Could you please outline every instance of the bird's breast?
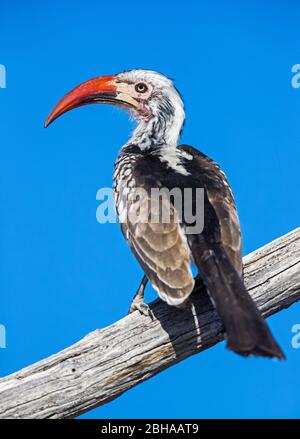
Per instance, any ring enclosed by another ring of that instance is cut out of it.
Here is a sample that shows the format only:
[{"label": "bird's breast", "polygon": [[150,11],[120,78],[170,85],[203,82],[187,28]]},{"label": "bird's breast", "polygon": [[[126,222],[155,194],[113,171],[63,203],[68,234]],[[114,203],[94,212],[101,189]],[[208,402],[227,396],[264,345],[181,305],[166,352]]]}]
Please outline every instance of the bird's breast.
[{"label": "bird's breast", "polygon": [[132,155],[118,158],[115,164],[113,179],[113,185],[114,199],[116,210],[120,220],[120,222],[124,222],[127,214],[127,202],[131,194],[133,194],[136,188],[136,180],[134,176],[134,168],[137,158]]}]

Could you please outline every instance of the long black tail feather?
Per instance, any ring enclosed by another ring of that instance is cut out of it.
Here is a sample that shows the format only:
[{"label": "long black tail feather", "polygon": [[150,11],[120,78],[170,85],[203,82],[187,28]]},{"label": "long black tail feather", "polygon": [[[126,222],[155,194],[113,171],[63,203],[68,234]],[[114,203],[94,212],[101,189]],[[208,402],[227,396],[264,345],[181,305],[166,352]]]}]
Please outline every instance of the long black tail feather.
[{"label": "long black tail feather", "polygon": [[232,265],[225,251],[222,246],[217,244],[214,246],[210,246],[204,250],[202,245],[202,251],[194,254],[194,258],[200,272],[201,277],[207,289],[211,299],[224,325],[226,334],[227,344],[227,348],[243,356],[253,355],[264,357],[275,357],[279,359],[285,359],[284,354],[275,340],[270,330],[249,294],[245,286],[243,281]]}]

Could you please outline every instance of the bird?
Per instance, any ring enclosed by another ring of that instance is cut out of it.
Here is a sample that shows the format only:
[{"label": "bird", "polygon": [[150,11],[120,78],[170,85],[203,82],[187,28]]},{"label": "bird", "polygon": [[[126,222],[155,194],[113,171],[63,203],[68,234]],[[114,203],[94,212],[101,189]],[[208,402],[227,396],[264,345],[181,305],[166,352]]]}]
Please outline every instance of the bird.
[{"label": "bird", "polygon": [[[89,104],[111,104],[128,111],[136,122],[136,126],[129,141],[122,147],[114,165],[113,186],[115,205],[123,234],[144,273],[143,279],[131,304],[130,312],[137,310],[146,314],[149,307],[144,300],[144,290],[149,280],[161,299],[171,306],[182,308],[191,300],[191,294],[200,284],[204,286],[224,326],[227,348],[242,356],[255,356],[284,359],[284,354],[246,288],[243,279],[241,228],[232,190],[224,173],[215,161],[192,146],[178,144],[185,120],[185,109],[182,97],[171,79],[158,71],[139,69],[134,69],[111,75],[97,77],[83,82],[65,95],[53,108],[46,120],[45,128],[63,114],[75,108]],[[191,189],[190,201],[193,209],[197,201],[196,188],[203,189],[203,229],[188,232],[189,226],[184,215],[184,207],[180,208],[171,197],[161,196],[159,203],[152,203],[151,196],[153,189],[171,191],[177,188],[183,193],[187,188]],[[169,221],[162,221],[161,211],[169,212]],[[193,265],[198,273],[193,277]],[[151,221],[152,215],[156,216],[157,221]],[[136,195],[139,188],[141,193]]]}]

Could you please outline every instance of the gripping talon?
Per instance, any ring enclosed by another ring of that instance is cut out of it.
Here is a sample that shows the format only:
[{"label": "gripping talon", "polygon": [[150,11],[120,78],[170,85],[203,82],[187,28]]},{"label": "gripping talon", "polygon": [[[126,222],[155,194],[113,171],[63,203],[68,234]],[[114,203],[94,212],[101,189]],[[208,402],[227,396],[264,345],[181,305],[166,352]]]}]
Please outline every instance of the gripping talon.
[{"label": "gripping talon", "polygon": [[130,314],[135,311],[139,311],[141,315],[148,316],[152,317],[152,313],[150,309],[149,305],[143,302],[133,302],[130,307],[129,311],[129,315]]},{"label": "gripping talon", "polygon": [[149,306],[145,303],[144,298],[144,293],[145,287],[148,281],[146,276],[144,274],[144,276],[138,289],[131,303],[130,309],[129,310],[129,314],[137,310],[140,314],[148,317],[149,316],[153,321],[154,317],[153,314]]}]

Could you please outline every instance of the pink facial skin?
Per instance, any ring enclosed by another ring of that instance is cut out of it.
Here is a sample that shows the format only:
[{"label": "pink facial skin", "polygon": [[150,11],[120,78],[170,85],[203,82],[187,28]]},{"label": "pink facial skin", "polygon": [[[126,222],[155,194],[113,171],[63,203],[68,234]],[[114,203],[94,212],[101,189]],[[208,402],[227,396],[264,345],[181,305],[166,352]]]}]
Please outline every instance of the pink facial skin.
[{"label": "pink facial skin", "polygon": [[147,104],[152,94],[153,90],[153,88],[151,84],[145,82],[146,86],[147,85],[148,89],[145,93],[141,93],[137,92],[135,88],[136,84],[132,84],[132,97],[138,101],[140,105],[138,110],[140,118],[144,121],[147,122],[151,119],[152,115],[151,109],[150,108]]}]

